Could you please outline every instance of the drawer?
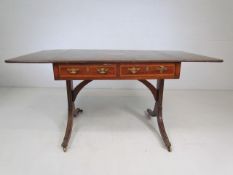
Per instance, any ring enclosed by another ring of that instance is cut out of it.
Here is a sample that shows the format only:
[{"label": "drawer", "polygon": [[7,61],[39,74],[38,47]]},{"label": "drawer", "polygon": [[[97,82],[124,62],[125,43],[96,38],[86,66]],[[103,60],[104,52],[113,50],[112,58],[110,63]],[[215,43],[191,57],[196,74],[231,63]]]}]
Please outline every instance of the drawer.
[{"label": "drawer", "polygon": [[112,78],[116,77],[116,65],[110,64],[97,64],[93,65],[73,64],[61,64],[57,65],[54,65],[54,71],[56,80],[57,79],[89,79],[87,78],[93,79],[97,79]]},{"label": "drawer", "polygon": [[124,64],[120,65],[120,76],[123,78],[136,78],[134,77],[141,78],[175,78],[177,77],[176,72],[176,64],[170,63],[160,63],[158,64]]}]

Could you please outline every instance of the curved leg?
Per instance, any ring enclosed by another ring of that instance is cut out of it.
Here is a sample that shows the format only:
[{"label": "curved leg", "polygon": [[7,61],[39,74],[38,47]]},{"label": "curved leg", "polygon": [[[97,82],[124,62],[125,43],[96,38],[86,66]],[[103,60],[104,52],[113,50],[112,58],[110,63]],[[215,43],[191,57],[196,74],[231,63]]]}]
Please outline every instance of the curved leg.
[{"label": "curved leg", "polygon": [[73,117],[77,117],[79,113],[82,113],[84,111],[82,109],[78,108],[76,108],[73,113]]},{"label": "curved leg", "polygon": [[[149,81],[145,80],[137,80],[139,81],[145,85],[151,92],[155,100],[156,102],[157,100],[157,90]],[[148,114],[151,116],[156,116],[157,115],[157,111],[155,106],[153,112],[151,109],[147,109]],[[156,107],[156,104],[155,105]]]},{"label": "curved leg", "polygon": [[[75,112],[81,112],[82,110],[78,108],[74,111],[74,102],[78,94],[85,85],[86,85],[93,80],[86,80],[82,81],[73,91],[73,84],[72,80],[67,80],[66,83],[67,92],[68,104],[68,118],[65,136],[64,137],[62,145],[64,151],[67,151],[68,142],[69,142],[71,136],[73,121],[73,116]],[[157,89],[150,83],[146,80],[138,80],[141,82],[150,89],[156,101],[156,103],[154,109],[151,113],[153,116],[153,114],[157,115],[157,120],[159,128],[160,133],[165,144],[169,152],[170,150],[171,152],[171,145],[167,135],[165,129],[163,122],[162,113],[162,100],[163,96],[164,80],[158,80],[157,83]]]},{"label": "curved leg", "polygon": [[[84,80],[76,86],[72,92],[72,98],[74,102],[75,100],[77,97],[77,96],[82,89],[89,83],[94,80]],[[73,114],[73,115],[75,118],[78,114],[83,112],[83,110],[79,108],[76,108]]]},{"label": "curved leg", "polygon": [[159,128],[160,133],[162,137],[164,143],[169,152],[171,151],[171,144],[166,133],[165,127],[163,122],[162,111],[162,106],[163,94],[164,84],[164,80],[157,80],[157,87],[155,88],[151,83],[146,80],[138,80],[142,83],[150,90],[153,95],[155,100],[155,104],[153,112],[151,109],[147,109],[148,114],[151,116],[157,116],[157,121]]},{"label": "curved leg", "polygon": [[74,103],[74,101],[72,99],[72,94],[73,84],[72,80],[66,80],[67,95],[68,103],[68,118],[66,130],[64,138],[61,146],[62,146],[65,153],[67,150],[68,143],[70,139],[72,130],[73,122]]},{"label": "curved leg", "polygon": [[168,151],[171,152],[171,144],[168,137],[166,133],[165,127],[163,121],[162,115],[160,116],[158,116],[157,119],[158,124],[160,133],[162,137],[164,143]]},{"label": "curved leg", "polygon": [[92,81],[93,80],[85,80],[81,82],[81,83],[77,85],[75,89],[73,89],[73,81],[71,80],[66,80],[67,95],[68,103],[68,117],[66,130],[64,138],[61,146],[62,146],[65,153],[67,150],[67,148],[71,135],[73,123],[73,117],[79,115],[77,114],[83,111],[83,110],[79,108],[75,109],[75,107],[74,102],[78,94],[84,86],[88,84],[88,83]]},{"label": "curved leg", "polygon": [[168,137],[164,126],[162,112],[162,106],[163,94],[164,84],[164,80],[157,80],[158,97],[157,100],[155,107],[155,109],[157,113],[157,120],[159,128],[160,133],[162,137],[164,143],[169,152],[171,152],[171,144]]},{"label": "curved leg", "polygon": [[149,81],[145,80],[137,80],[139,81],[145,85],[151,92],[152,93],[155,100],[157,100],[157,90]]},{"label": "curved leg", "polygon": [[72,96],[73,101],[75,101],[76,98],[79,93],[86,85],[92,81],[94,80],[84,80],[76,86],[73,91]]}]

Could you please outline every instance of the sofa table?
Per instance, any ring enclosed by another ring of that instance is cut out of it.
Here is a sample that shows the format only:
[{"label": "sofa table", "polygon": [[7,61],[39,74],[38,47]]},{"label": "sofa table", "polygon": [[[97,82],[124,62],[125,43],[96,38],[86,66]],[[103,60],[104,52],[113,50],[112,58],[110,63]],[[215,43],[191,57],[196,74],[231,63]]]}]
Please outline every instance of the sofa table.
[{"label": "sofa table", "polygon": [[[54,76],[55,80],[65,80],[66,84],[68,103],[68,117],[66,130],[62,145],[63,150],[66,151],[71,136],[73,121],[73,117],[77,116],[83,110],[79,108],[76,108],[74,103],[77,96],[84,86],[94,80],[138,80],[150,90],[154,98],[155,102],[154,109],[148,109],[147,111],[150,116],[156,116],[161,136],[164,143],[168,151],[171,151],[171,144],[166,133],[163,121],[162,107],[164,84],[164,79],[179,79],[180,75],[181,65],[182,62],[221,62],[224,60],[199,55],[178,51],[163,51],[141,50],[87,50],[70,49],[66,50],[50,50],[42,51],[6,60],[7,63],[52,63],[53,65]],[[157,87],[153,86],[147,79],[157,79]],[[73,87],[73,80],[83,80],[75,87]]]}]

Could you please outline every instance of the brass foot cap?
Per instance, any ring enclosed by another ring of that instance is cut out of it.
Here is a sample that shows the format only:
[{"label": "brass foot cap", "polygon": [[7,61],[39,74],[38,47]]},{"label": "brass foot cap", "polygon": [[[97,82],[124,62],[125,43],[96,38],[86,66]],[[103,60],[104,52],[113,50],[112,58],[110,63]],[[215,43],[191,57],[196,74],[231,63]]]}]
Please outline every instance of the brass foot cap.
[{"label": "brass foot cap", "polygon": [[63,151],[66,152],[67,152],[67,147],[63,147]]},{"label": "brass foot cap", "polygon": [[169,152],[172,152],[172,150],[171,146],[168,146],[167,148]]}]

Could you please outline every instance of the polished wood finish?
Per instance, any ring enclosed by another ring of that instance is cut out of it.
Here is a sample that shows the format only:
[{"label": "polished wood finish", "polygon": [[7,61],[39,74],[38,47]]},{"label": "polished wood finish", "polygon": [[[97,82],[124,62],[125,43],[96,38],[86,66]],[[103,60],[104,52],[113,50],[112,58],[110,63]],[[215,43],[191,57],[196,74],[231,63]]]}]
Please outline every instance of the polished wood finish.
[{"label": "polished wood finish", "polygon": [[71,80],[67,80],[66,83],[67,92],[68,108],[68,117],[66,130],[65,134],[62,144],[62,146],[65,153],[67,150],[68,143],[70,139],[72,130],[73,122],[73,116],[75,107],[74,105],[74,101],[72,97],[73,86],[73,82]]},{"label": "polished wood finish", "polygon": [[7,63],[80,63],[84,64],[87,63],[116,63],[120,62],[127,63],[125,62],[136,63],[140,63],[144,62],[148,63],[167,62],[222,62],[223,60],[205,56],[201,55],[194,54],[181,51],[166,51],[144,50],[99,50],[77,49],[69,49],[67,50],[47,50],[33,53],[25,55],[15,58],[6,60]]},{"label": "polished wood finish", "polygon": [[100,64],[65,64],[53,63],[54,72],[54,76],[56,80],[81,80],[104,79],[137,79],[174,79],[179,78],[180,74],[180,69],[181,63],[146,63],[128,64],[130,63]]},{"label": "polished wood finish", "polygon": [[[77,116],[79,112],[80,114],[83,110],[79,108],[75,109],[74,101],[76,100],[77,96],[84,87],[88,84],[94,80],[85,80],[81,82],[74,88],[73,87],[73,81],[71,80],[66,80],[67,93],[68,105],[68,117],[66,130],[64,138],[61,146],[63,147],[64,152],[66,152],[71,135],[73,124],[73,117]],[[153,116],[157,116],[157,120],[159,128],[159,130],[163,140],[166,147],[169,152],[171,151],[171,145],[165,130],[162,114],[162,100],[163,98],[164,80],[162,79],[158,80],[157,81],[157,87],[155,88],[149,81],[145,80],[137,80],[139,81],[145,85],[151,92],[155,100],[155,106],[153,111],[149,109],[147,110],[149,115]]]},{"label": "polished wood finish", "polygon": [[157,98],[157,90],[149,81],[145,80],[137,80],[139,81],[145,85],[151,92],[156,102]]},{"label": "polished wood finish", "polygon": [[56,80],[63,80],[72,79],[70,80],[79,79],[104,79],[115,78],[116,76],[116,65],[112,64],[87,64],[83,65],[77,64],[54,64],[54,70],[55,68],[54,74],[55,72],[54,76]]},{"label": "polished wood finish", "polygon": [[149,115],[153,116],[157,116],[157,120],[159,128],[159,130],[165,145],[168,151],[171,152],[171,144],[167,135],[164,124],[163,120],[162,109],[163,94],[164,86],[164,81],[162,78],[161,80],[157,80],[157,95],[154,110],[152,111],[149,109],[147,110]]},{"label": "polished wood finish", "polygon": [[[120,77],[125,78],[133,78],[133,77],[138,79],[138,77],[144,77],[147,79],[152,78],[150,79],[163,78],[176,78],[175,72],[176,68],[176,64],[175,63],[171,64],[167,63],[159,63],[157,64],[124,64],[120,65]],[[178,68],[179,70],[179,65]],[[179,75],[178,73],[178,75],[177,78]]]},{"label": "polished wood finish", "polygon": [[77,96],[82,89],[88,84],[92,81],[94,80],[85,80],[83,81],[76,86],[72,92],[72,98],[74,102],[75,100],[77,97]]},{"label": "polished wood finish", "polygon": [[[144,84],[149,89],[153,96],[155,101],[154,110],[147,109],[148,114],[151,116],[156,116],[159,129],[162,139],[168,151],[171,151],[171,144],[168,138],[163,121],[162,108],[164,85],[164,79],[177,79],[180,77],[181,65],[182,62],[221,62],[224,60],[199,55],[178,51],[171,51],[127,50],[79,50],[51,50],[38,52],[22,56],[12,59],[6,60],[7,63],[52,63],[53,65],[54,76],[55,80],[65,80],[66,84],[68,104],[68,116],[66,130],[62,145],[63,150],[66,152],[71,135],[73,124],[73,118],[83,111],[82,109],[76,108],[74,103],[81,90],[88,84],[94,80],[131,80],[129,79],[137,80]],[[145,79],[157,79],[157,87]],[[74,89],[73,84],[73,80],[83,80]]]}]

